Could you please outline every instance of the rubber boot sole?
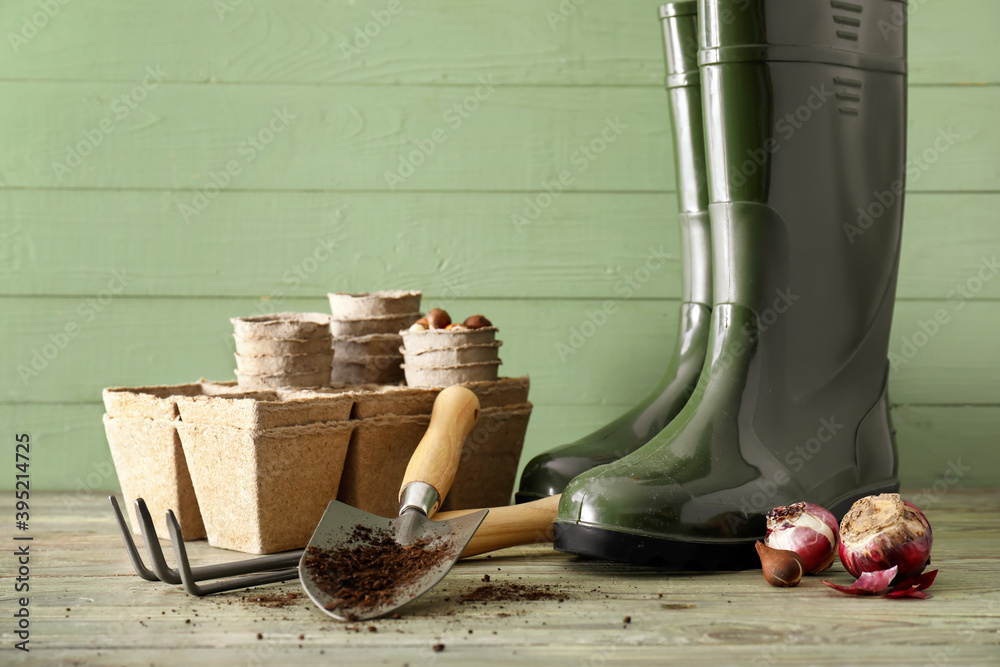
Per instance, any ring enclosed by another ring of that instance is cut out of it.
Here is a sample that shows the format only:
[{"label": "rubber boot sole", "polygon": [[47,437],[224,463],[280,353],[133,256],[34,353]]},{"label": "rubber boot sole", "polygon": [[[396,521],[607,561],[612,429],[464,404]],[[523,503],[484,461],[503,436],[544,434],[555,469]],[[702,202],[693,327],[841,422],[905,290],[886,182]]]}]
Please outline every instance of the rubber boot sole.
[{"label": "rubber boot sole", "polygon": [[[584,557],[621,562],[635,565],[697,571],[734,571],[760,568],[760,561],[754,546],[756,540],[718,541],[697,542],[615,530],[587,524],[555,522],[554,527],[554,546],[556,550]],[[840,520],[857,500],[870,495],[899,492],[899,484],[888,484],[851,495],[828,509]]]}]

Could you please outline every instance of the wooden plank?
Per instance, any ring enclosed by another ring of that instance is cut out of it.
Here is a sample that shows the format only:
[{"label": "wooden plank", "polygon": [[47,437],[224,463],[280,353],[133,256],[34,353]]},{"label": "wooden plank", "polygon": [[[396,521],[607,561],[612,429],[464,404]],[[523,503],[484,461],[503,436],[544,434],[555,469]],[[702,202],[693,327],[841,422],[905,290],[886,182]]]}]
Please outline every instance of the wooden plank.
[{"label": "wooden plank", "polygon": [[[231,317],[278,310],[329,311],[326,298],[316,298],[252,299],[109,299],[103,307],[99,299],[55,298],[0,299],[6,315],[0,322],[0,337],[8,350],[0,362],[0,375],[10,378],[0,401],[98,401],[103,386],[187,382],[202,376],[214,379],[232,379],[234,366]],[[676,302],[634,300],[620,304],[621,310],[563,362],[555,348],[557,343],[569,345],[570,327],[578,327],[603,306],[601,301],[567,301],[501,300],[486,302],[431,297],[424,300],[423,309],[442,305],[463,318],[476,312],[486,313],[501,329],[505,375],[533,375],[533,396],[547,385],[568,402],[593,402],[608,394],[594,375],[585,388],[565,389],[595,373],[614,374],[609,366],[632,354],[626,348],[640,345],[649,358],[612,382],[616,389],[627,388],[627,395],[638,395],[642,386],[656,382],[655,372],[643,367],[664,365],[676,324]],[[40,356],[38,375],[28,374],[25,382],[19,378],[18,366],[29,368],[37,350]],[[66,341],[58,334],[74,323],[79,326],[76,335]],[[631,387],[637,372],[642,374],[640,387]],[[594,367],[595,360],[606,357],[601,369]],[[619,346],[615,339],[629,342]]]},{"label": "wooden plank", "polygon": [[[663,192],[674,188],[666,95],[657,88],[518,87],[497,78],[493,91],[472,85],[453,87],[406,86],[382,87],[346,85],[333,94],[326,88],[307,85],[208,86],[160,83],[130,110],[118,98],[131,94],[131,84],[91,82],[0,82],[0,100],[41,99],[45,103],[0,105],[0,127],[18,129],[7,133],[0,177],[8,187],[147,188],[179,190],[160,201],[167,208],[191,207],[186,223],[202,224],[195,212],[210,205],[219,188],[232,190],[539,191],[562,177],[569,191]],[[1000,129],[990,119],[1000,104],[1000,87],[914,88],[910,93],[909,144],[912,157],[925,156],[909,168],[908,185],[911,191],[994,191],[1000,189]],[[451,108],[471,96],[476,109],[462,118]]]},{"label": "wooden plank", "polygon": [[[0,405],[0,419],[7,425],[9,434],[0,445],[0,450],[11,462],[15,460],[15,434],[27,433],[34,444],[30,453],[31,488],[61,491],[57,500],[61,509],[68,510],[79,506],[81,502],[107,489],[121,490],[102,423],[103,405],[98,403]],[[7,475],[9,481],[0,482],[6,490],[14,488],[14,475]]]},{"label": "wooden plank", "polygon": [[[674,194],[631,194],[565,193],[527,223],[515,224],[510,217],[525,210],[529,195],[517,193],[402,193],[390,196],[378,193],[224,192],[192,224],[184,225],[166,191],[1,190],[0,290],[6,295],[89,295],[106,289],[110,268],[126,261],[134,280],[127,289],[132,296],[255,296],[276,293],[322,294],[331,287],[359,291],[387,284],[470,298],[498,298],[513,295],[535,298],[619,298],[626,292],[626,279],[656,254],[665,256],[663,268],[641,289],[641,298],[678,298],[681,288],[679,237]],[[908,195],[898,295],[900,299],[945,299],[955,287],[973,281],[965,290],[968,299],[1000,299],[1000,280],[988,280],[977,287],[976,272],[1000,245],[1000,227],[993,225],[1000,194],[917,193]],[[392,234],[372,234],[373,225],[392,219]],[[428,274],[429,260],[441,268]]]},{"label": "wooden plank", "polygon": [[[326,299],[318,297],[263,301],[248,299],[118,299],[112,298],[1,298],[0,336],[7,351],[0,361],[0,376],[7,378],[0,402],[92,402],[98,400],[102,386],[186,383],[203,376],[213,379],[232,379],[234,366],[230,317],[278,310],[327,311]],[[534,300],[437,299],[425,298],[424,309],[442,305],[461,318],[482,311],[501,328],[503,375],[531,375],[534,401],[571,405],[625,404],[638,399],[658,380],[675,336],[677,302],[649,300]],[[895,403],[1000,405],[1000,372],[992,339],[980,333],[1000,327],[1000,314],[992,302],[967,302],[962,309],[943,301],[907,301],[898,304],[890,352],[899,356],[890,391]],[[920,323],[932,321],[942,309],[949,320],[932,336],[923,335]]]},{"label": "wooden plank", "polygon": [[[1000,314],[995,302],[975,304],[958,301],[941,302],[907,301],[897,302],[889,351],[893,368],[890,381],[890,398],[896,403],[979,405],[1000,403],[999,396],[992,391],[982,391],[986,386],[1000,387],[1000,360],[996,357],[996,342],[982,332],[994,330]],[[933,317],[944,323],[936,331],[932,322]]]},{"label": "wooden plank", "polygon": [[900,475],[905,487],[912,490],[924,499],[920,506],[937,502],[952,489],[967,486],[1000,486],[1000,452],[995,445],[997,425],[1000,421],[1000,407],[944,406],[914,406],[902,405],[893,407],[892,416],[900,452]]},{"label": "wooden plank", "polygon": [[992,280],[982,281],[978,273],[981,267],[987,266],[982,275],[989,275],[994,261],[994,249],[1000,248],[1000,240],[992,237],[992,229],[998,226],[987,221],[992,217],[995,222],[995,207],[1000,205],[1000,200],[991,195],[947,195],[923,193],[907,194],[905,205],[903,236],[897,296],[904,299],[974,299],[979,297],[994,299],[1000,297],[1000,281]]},{"label": "wooden plank", "polygon": [[[257,649],[254,644],[228,644],[223,647],[170,647],[167,657],[184,665],[212,667],[233,658],[253,664],[264,654],[277,664],[310,666],[319,663],[342,665],[364,664],[373,657],[387,664],[408,664],[513,666],[524,665],[526,660],[536,660],[552,667],[592,665],[739,664],[747,654],[768,656],[768,665],[836,665],[843,659],[828,647],[800,646],[801,638],[807,632],[818,634],[827,629],[820,624],[798,625],[795,632],[763,634],[769,640],[779,639],[780,657],[774,657],[774,647],[764,643],[749,647],[743,645],[691,646],[678,636],[671,642],[655,638],[647,630],[640,639],[630,636],[619,639],[600,633],[601,644],[548,646],[546,636],[536,637],[531,633],[531,644],[506,645],[500,642],[466,642],[457,629],[435,634],[431,644],[452,640],[449,656],[432,653],[426,640],[399,646],[379,647],[366,643],[350,647],[338,646],[335,641],[310,644],[308,649],[295,648],[295,630],[282,631],[282,644]],[[969,645],[961,644],[919,645],[915,647],[889,646],[873,637],[863,643],[851,642],[851,652],[864,653],[866,664],[895,666],[901,663],[918,664],[929,655],[947,658],[946,650],[959,651],[968,664],[990,664],[997,648],[986,642]],[[71,664],[74,660],[85,658],[88,665],[118,665],[164,657],[158,643],[123,649],[85,646],[48,651],[47,656],[61,664]],[[758,624],[738,624],[733,631],[748,634],[768,633],[771,629]],[[727,631],[708,632],[717,621],[707,621],[695,629],[716,640]],[[583,629],[573,624],[572,628],[584,635],[596,624],[587,624]],[[951,629],[939,639],[943,642],[959,630]],[[878,626],[880,632],[891,633],[894,626]],[[605,625],[614,625],[608,614],[603,616]],[[478,632],[491,632],[488,621]],[[663,657],[668,650],[671,658]],[[720,607],[715,612],[724,613]]]},{"label": "wooden plank", "polygon": [[[112,123],[114,101],[132,88],[122,83],[0,83],[0,99],[46,99],[44,108],[11,104],[0,106],[0,126],[26,128],[7,137],[8,156],[0,173],[9,187],[167,188],[184,190],[167,206],[199,206],[190,189],[216,188],[211,176],[233,167],[227,188],[242,190],[539,190],[564,170],[571,170],[568,190],[666,190],[672,186],[666,94],[655,88],[526,88],[506,86],[497,78],[491,92],[486,86],[433,87],[423,86],[326,88],[307,85],[202,86],[194,84],[160,85],[107,135],[98,131],[103,120]],[[100,143],[72,169],[74,146],[96,144]],[[471,97],[465,119],[451,108]],[[587,148],[595,140],[599,155]],[[97,133],[89,144],[84,132]],[[602,130],[613,143],[604,143]]]},{"label": "wooden plank", "polygon": [[[132,295],[253,296],[275,293],[323,294],[330,289],[363,291],[380,284],[418,288],[430,293],[491,297],[515,294],[533,297],[620,296],[615,286],[651,257],[650,247],[666,256],[663,268],[641,291],[647,297],[678,296],[681,288],[675,194],[616,195],[564,193],[534,221],[518,227],[510,218],[525,209],[527,194],[501,193],[354,193],[350,194],[230,192],[220,195],[197,221],[185,226],[165,191],[10,190],[0,191],[0,209],[8,212],[0,223],[9,235],[0,246],[0,290],[15,294],[88,294],[106,288],[108,267],[127,259],[136,280],[128,288]],[[79,253],[80,247],[91,247],[93,252]]]},{"label": "wooden plank", "polygon": [[[661,85],[664,75],[656,3],[576,3],[563,21],[558,1],[511,0],[482,7],[457,0],[435,0],[416,4],[401,0],[395,14],[388,12],[388,0],[365,0],[318,3],[313,0],[292,0],[281,3],[118,3],[106,15],[66,4],[35,36],[0,51],[0,79],[130,81],[139,65],[163,63],[175,81],[197,82],[378,83],[425,83],[449,85],[472,82],[485,73],[538,85]],[[918,84],[1000,82],[1000,53],[991,28],[1000,22],[1000,10],[992,0],[964,0],[960,2],[913,2],[910,17],[910,81]],[[0,6],[0,24],[17,35],[25,19],[38,11],[36,4],[25,0]],[[162,26],[185,26],[164,40]],[[385,26],[377,25],[372,12],[377,12]],[[372,38],[356,36],[367,28]]]},{"label": "wooden plank", "polygon": [[[402,609],[399,619],[379,619],[357,627],[333,622],[300,594],[282,608],[267,608],[243,598],[301,592],[296,582],[200,598],[188,596],[175,587],[141,581],[132,574],[104,497],[67,510],[55,494],[34,494],[35,511],[48,519],[36,526],[36,545],[46,545],[33,561],[31,599],[32,655],[14,651],[10,627],[3,629],[5,663],[37,661],[96,664],[355,664],[516,665],[663,664],[666,657],[687,664],[731,664],[749,661],[767,664],[841,664],[847,656],[863,655],[865,664],[894,665],[929,661],[987,663],[995,656],[1000,620],[995,612],[999,600],[991,574],[997,567],[1000,544],[1000,493],[954,490],[926,512],[935,529],[934,565],[941,572],[932,590],[933,601],[907,605],[906,622],[900,622],[900,602],[882,599],[861,600],[832,592],[811,576],[793,591],[768,588],[757,571],[702,574],[658,570],[570,557],[538,544],[460,562],[442,582],[420,600]],[[566,594],[566,601],[458,603],[459,596],[484,584],[484,573],[497,582],[550,587]],[[195,563],[222,562],[239,556],[195,541],[187,545]],[[845,583],[851,579],[838,562],[824,576]],[[11,549],[0,553],[3,570],[15,564]],[[844,634],[852,638],[845,654]]]}]

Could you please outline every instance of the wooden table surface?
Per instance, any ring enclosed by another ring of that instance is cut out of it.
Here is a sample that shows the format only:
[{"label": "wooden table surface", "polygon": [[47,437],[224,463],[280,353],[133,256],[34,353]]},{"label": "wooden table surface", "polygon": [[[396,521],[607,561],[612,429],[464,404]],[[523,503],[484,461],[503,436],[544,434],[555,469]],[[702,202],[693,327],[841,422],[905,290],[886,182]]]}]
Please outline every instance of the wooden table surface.
[{"label": "wooden table surface", "polygon": [[[402,618],[344,625],[314,609],[295,582],[201,598],[189,596],[178,587],[142,581],[132,571],[105,495],[33,493],[30,592],[30,654],[16,650],[12,614],[16,609],[13,548],[4,548],[0,561],[3,573],[0,663],[127,665],[164,664],[205,665],[323,664],[448,665],[578,665],[690,663],[714,664],[1000,664],[1000,490],[951,490],[924,508],[935,530],[934,565],[941,570],[929,600],[893,600],[842,596],[810,577],[794,590],[768,587],[758,571],[706,574],[667,572],[574,558],[538,544],[461,562],[437,588],[402,610]],[[482,585],[486,573],[495,582],[548,585],[566,600],[474,603],[457,601],[464,594]],[[223,562],[244,556],[217,550],[200,541],[188,544],[193,563]],[[285,607],[268,607],[245,598],[296,592]],[[838,562],[825,576],[843,584],[852,580]],[[8,546],[14,544],[10,528],[5,531]]]}]

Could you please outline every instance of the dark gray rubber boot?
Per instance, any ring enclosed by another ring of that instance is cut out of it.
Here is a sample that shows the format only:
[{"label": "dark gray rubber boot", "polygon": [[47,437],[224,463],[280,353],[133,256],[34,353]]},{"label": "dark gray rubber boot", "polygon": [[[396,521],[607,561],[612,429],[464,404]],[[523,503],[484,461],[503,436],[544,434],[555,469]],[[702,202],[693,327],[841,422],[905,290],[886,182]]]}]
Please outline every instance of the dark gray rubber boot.
[{"label": "dark gray rubber boot", "polygon": [[707,182],[704,150],[700,76],[697,61],[697,2],[692,0],[663,5],[660,9],[667,71],[666,82],[670,103],[681,236],[683,282],[678,333],[670,364],[658,385],[636,406],[609,424],[573,443],[556,448],[533,458],[523,470],[516,498],[517,502],[526,502],[561,493],[568,482],[578,475],[600,465],[612,462],[641,447],[658,433],[678,414],[693,392],[706,358],[711,306],[711,256]]},{"label": "dark gray rubber boot", "polygon": [[575,478],[564,491],[555,527],[555,546],[559,550],[622,561],[711,569],[759,567],[752,543],[765,535],[764,513],[771,508],[804,500],[825,506],[840,517],[858,497],[898,489],[896,449],[886,393],[888,344],[894,304],[902,223],[906,120],[905,29],[882,35],[879,24],[896,24],[906,5],[895,0],[700,0],[700,56],[711,193],[710,207],[715,274],[710,358],[692,399],[664,431],[635,453]]}]

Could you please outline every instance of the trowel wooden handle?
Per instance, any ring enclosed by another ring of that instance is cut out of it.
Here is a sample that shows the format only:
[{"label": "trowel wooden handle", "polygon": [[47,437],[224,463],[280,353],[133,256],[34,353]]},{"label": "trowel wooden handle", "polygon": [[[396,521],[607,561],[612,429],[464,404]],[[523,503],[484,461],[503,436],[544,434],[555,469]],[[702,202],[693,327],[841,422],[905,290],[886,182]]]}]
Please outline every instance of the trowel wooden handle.
[{"label": "trowel wooden handle", "polygon": [[429,516],[435,512],[451,488],[459,463],[464,442],[478,420],[480,409],[478,397],[466,387],[454,385],[441,390],[434,402],[429,426],[413,454],[406,469],[400,489],[400,498],[405,487],[412,482],[424,482],[434,487],[438,494],[438,503],[430,509]]},{"label": "trowel wooden handle", "polygon": [[[560,495],[556,495],[532,502],[504,507],[492,508],[461,555],[462,558],[510,547],[538,543],[547,543],[553,540],[553,522],[557,513]],[[437,513],[434,520],[444,520],[457,517],[477,510],[459,510]]]}]

